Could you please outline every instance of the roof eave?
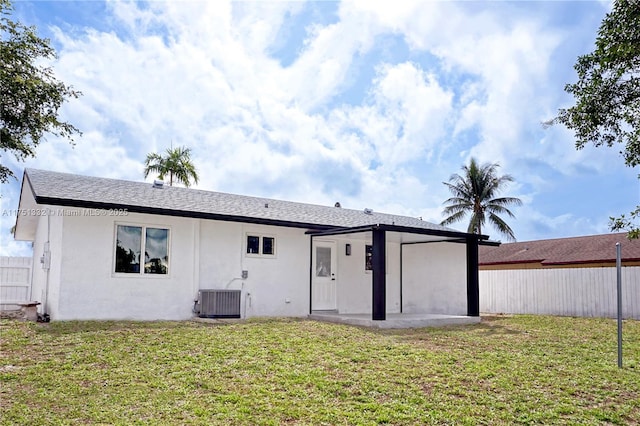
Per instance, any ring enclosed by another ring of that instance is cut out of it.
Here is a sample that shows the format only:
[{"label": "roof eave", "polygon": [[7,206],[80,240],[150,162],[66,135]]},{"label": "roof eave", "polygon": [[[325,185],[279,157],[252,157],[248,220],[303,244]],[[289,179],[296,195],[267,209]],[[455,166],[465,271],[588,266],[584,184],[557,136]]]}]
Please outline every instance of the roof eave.
[{"label": "roof eave", "polygon": [[33,214],[29,214],[30,210],[34,209],[37,204],[35,193],[26,169],[23,171],[23,176],[19,198],[18,208],[16,212],[15,231],[13,236],[16,241],[34,241],[37,225],[37,215],[34,211]]},{"label": "roof eave", "polygon": [[488,240],[488,236],[483,235],[471,234],[455,231],[422,228],[405,226],[382,224],[372,224],[374,225],[369,225],[354,227],[345,227],[329,229],[324,231],[307,231],[307,234],[311,234],[313,236],[324,236],[341,235],[371,231],[375,229],[379,229],[392,232],[399,232],[435,236],[439,236],[458,239],[477,238],[480,240]]},{"label": "roof eave", "polygon": [[334,227],[328,225],[313,223],[289,221],[245,216],[241,216],[185,210],[166,209],[147,206],[139,206],[126,204],[101,202],[71,199],[39,196],[35,196],[35,201],[39,204],[44,204],[71,207],[110,210],[126,210],[132,213],[152,214],[168,216],[182,217],[237,222],[299,228],[323,230],[329,229]]},{"label": "roof eave", "polygon": [[[607,263],[613,263],[615,264],[617,260],[614,258],[610,258],[608,259],[593,259],[589,260],[569,261],[546,261],[540,262],[544,265],[555,266],[578,265],[590,264]],[[626,258],[622,257],[621,262],[631,262],[640,261],[640,258]]]},{"label": "roof eave", "polygon": [[526,260],[504,261],[498,261],[486,262],[480,261],[478,265],[485,266],[504,265],[525,264],[543,263],[544,259],[541,259],[537,260]]}]

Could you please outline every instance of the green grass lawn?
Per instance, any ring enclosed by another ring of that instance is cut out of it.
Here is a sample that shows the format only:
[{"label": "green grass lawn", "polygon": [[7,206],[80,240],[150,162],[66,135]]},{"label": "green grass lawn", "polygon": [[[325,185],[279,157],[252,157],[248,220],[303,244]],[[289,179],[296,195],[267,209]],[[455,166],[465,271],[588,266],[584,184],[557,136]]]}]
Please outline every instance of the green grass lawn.
[{"label": "green grass lawn", "polygon": [[188,322],[67,322],[40,324],[4,320],[0,321],[0,424],[71,424],[248,424],[492,424],[640,424],[640,321],[624,321],[624,369],[617,369],[616,324],[615,320],[525,316],[483,318],[482,324],[450,328],[381,331],[302,320],[281,319],[217,325]]}]

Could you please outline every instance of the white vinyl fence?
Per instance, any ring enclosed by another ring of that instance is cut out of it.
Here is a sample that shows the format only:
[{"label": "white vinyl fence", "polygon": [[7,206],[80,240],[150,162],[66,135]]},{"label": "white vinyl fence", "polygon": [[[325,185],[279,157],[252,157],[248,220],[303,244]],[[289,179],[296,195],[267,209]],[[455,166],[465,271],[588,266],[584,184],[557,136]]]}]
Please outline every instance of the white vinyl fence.
[{"label": "white vinyl fence", "polygon": [[[615,267],[603,267],[599,268],[567,268],[504,270],[480,270],[480,311],[486,313],[543,314],[566,316],[589,317],[606,317],[615,318],[617,314],[617,275]],[[622,304],[623,318],[640,319],[640,267],[622,267]]]},{"label": "white vinyl fence", "polygon": [[30,300],[31,294],[31,277],[32,259],[29,257],[0,257],[0,310],[9,310],[18,308],[17,303],[22,303]]}]

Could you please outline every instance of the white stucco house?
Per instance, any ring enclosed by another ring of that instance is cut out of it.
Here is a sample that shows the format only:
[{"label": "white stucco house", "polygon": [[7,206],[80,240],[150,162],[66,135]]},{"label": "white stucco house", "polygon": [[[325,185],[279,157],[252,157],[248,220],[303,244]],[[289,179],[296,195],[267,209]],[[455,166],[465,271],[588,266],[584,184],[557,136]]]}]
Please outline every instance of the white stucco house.
[{"label": "white stucco house", "polygon": [[55,320],[89,319],[182,320],[198,315],[207,317],[306,316],[314,313],[365,314],[373,321],[385,321],[388,314],[437,314],[474,317],[479,316],[478,275],[478,245],[487,237],[464,233],[411,217],[292,202],[146,183],[84,176],[26,168],[23,178],[14,238],[33,242],[32,298],[42,303],[38,308]]}]

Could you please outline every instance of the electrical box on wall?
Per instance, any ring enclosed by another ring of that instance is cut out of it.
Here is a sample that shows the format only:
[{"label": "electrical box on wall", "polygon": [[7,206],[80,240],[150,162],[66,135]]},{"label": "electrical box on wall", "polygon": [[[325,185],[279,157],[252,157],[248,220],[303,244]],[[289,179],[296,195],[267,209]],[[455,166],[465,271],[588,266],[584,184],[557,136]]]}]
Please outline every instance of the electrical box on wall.
[{"label": "electrical box on wall", "polygon": [[247,279],[248,277],[248,270],[242,270],[242,274],[241,275],[242,279]]},{"label": "electrical box on wall", "polygon": [[49,249],[49,243],[45,243],[43,255],[40,258],[40,262],[42,266],[42,269],[47,270],[51,269],[50,268],[51,258],[51,253]]}]

